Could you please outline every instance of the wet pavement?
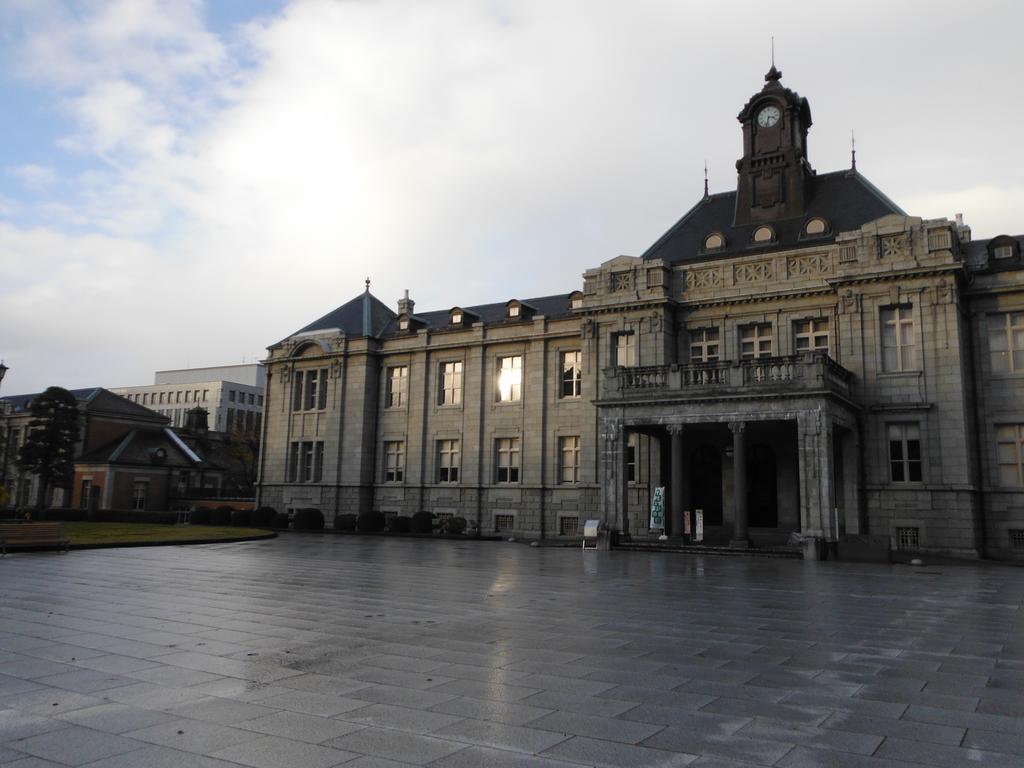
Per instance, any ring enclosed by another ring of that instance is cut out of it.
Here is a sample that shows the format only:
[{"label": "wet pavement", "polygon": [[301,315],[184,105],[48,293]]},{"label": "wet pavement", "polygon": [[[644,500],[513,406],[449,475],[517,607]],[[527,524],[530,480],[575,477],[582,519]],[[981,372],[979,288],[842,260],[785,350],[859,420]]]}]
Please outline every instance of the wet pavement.
[{"label": "wet pavement", "polygon": [[209,768],[244,765],[259,768],[430,766],[760,766],[861,768],[1024,765],[1024,569],[996,565],[885,566],[537,548],[498,542],[472,543],[291,534],[263,542],[11,555],[0,560],[0,765],[27,768],[51,766]]}]

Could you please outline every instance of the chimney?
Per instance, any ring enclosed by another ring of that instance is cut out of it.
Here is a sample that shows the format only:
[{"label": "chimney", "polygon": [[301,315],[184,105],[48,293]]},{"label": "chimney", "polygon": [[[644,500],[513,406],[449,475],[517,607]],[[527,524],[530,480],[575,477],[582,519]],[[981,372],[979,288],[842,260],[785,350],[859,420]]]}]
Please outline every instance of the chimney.
[{"label": "chimney", "polygon": [[962,213],[956,213],[955,217],[957,233],[959,238],[962,243],[966,243],[971,241],[971,230],[970,226],[964,224]]},{"label": "chimney", "polygon": [[398,301],[398,314],[413,314],[414,306],[414,301],[409,298],[409,293],[408,289],[405,289],[403,298]]}]

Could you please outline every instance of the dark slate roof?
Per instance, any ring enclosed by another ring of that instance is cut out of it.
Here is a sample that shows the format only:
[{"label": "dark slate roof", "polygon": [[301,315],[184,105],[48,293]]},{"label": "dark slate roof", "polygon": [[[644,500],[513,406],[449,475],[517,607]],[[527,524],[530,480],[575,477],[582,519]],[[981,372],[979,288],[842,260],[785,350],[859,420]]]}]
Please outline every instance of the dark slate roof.
[{"label": "dark slate roof", "polygon": [[[169,433],[169,428],[157,428],[134,429],[117,439],[84,454],[76,459],[76,463],[97,464],[155,465],[179,468],[200,468],[213,467],[201,458],[196,462]],[[162,461],[155,460],[154,456],[157,449],[162,449],[165,455]]]},{"label": "dark slate roof", "polygon": [[998,238],[1008,237],[1016,241],[1019,253],[1024,253],[1024,234],[1016,235],[998,235],[992,238],[973,240],[965,244],[966,263],[971,264],[984,264],[987,260],[989,268],[996,265],[989,258],[988,251],[990,243],[994,240]]},{"label": "dark slate roof", "polygon": [[291,335],[335,329],[339,329],[349,336],[380,336],[388,325],[396,318],[396,314],[367,291],[299,330]]},{"label": "dark slate roof", "polygon": [[[570,293],[565,293],[537,298],[519,299],[520,303],[533,309],[539,315],[552,319],[570,316]],[[527,322],[526,318],[507,318],[507,302],[468,306],[459,305],[464,311],[477,316],[478,320],[473,320],[488,325]],[[435,330],[444,330],[449,328],[450,309],[415,313],[414,317],[427,328]],[[398,332],[397,317],[385,330],[386,335]]]},{"label": "dark slate roof", "polygon": [[[770,222],[776,232],[777,242],[764,246],[750,247],[751,235],[760,224],[733,227],[736,193],[732,192],[711,195],[702,199],[642,255],[644,259],[661,259],[668,263],[709,260],[738,254],[766,252],[831,241],[838,232],[854,230],[871,221],[891,214],[906,215],[902,210],[861,175],[854,171],[840,171],[811,177],[807,213],[802,217]],[[827,237],[800,240],[803,224],[815,216],[824,218],[831,225],[831,234]],[[705,237],[716,231],[726,236],[726,248],[709,253],[702,252]]]},{"label": "dark slate roof", "polygon": [[[78,401],[80,412],[146,420],[159,424],[168,423],[168,419],[152,410],[100,387],[68,390]],[[29,412],[31,401],[43,393],[32,393],[20,395],[6,396],[0,399],[13,406],[13,414]]]}]

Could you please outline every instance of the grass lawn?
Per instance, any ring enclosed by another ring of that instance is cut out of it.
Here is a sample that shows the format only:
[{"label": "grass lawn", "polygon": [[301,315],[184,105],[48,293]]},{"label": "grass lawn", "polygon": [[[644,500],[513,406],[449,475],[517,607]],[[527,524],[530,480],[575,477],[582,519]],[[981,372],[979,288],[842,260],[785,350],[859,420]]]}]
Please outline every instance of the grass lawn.
[{"label": "grass lawn", "polygon": [[269,531],[254,528],[199,525],[182,526],[159,524],[64,522],[63,528],[73,544],[81,545],[102,544],[122,544],[152,542],[185,542],[202,540],[223,539],[265,535]]}]

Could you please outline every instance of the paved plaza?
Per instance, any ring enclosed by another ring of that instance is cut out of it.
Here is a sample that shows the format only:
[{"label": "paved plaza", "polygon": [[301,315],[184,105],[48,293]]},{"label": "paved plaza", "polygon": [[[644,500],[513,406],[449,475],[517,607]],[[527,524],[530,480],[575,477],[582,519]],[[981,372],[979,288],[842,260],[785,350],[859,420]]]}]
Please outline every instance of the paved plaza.
[{"label": "paved plaza", "polygon": [[434,541],[290,534],[274,540],[241,544],[76,551],[69,554],[16,554],[0,560],[0,765],[21,768],[74,765],[95,768],[310,768],[427,765],[445,768],[484,766],[760,766],[862,768],[1024,765],[1024,569],[987,564],[925,567],[866,565],[535,548],[506,543]]}]

